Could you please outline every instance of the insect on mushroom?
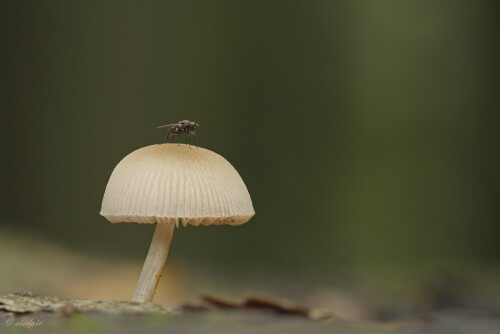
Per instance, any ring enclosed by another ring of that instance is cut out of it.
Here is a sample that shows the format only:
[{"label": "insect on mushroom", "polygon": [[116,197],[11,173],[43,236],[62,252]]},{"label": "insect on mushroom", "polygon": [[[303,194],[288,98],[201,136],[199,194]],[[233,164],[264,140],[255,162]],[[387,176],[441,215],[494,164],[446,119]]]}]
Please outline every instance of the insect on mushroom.
[{"label": "insect on mushroom", "polygon": [[195,226],[224,225],[236,226],[247,222],[255,213],[249,193],[241,177],[232,165],[223,157],[212,151],[201,148],[195,150],[183,145],[170,144],[152,145],[138,149],[121,160],[112,172],[104,194],[100,214],[113,223],[156,223],[155,230],[148,253],[141,272],[133,298],[133,302],[151,302],[164,267],[172,240],[175,227],[191,225]]},{"label": "insect on mushroom", "polygon": [[198,126],[198,124],[194,122],[188,120],[184,120],[173,124],[169,124],[160,126],[155,129],[159,129],[168,127],[167,136],[167,142],[169,137],[172,137],[172,142],[176,135],[181,136],[183,133],[186,137],[186,144],[190,145],[189,144],[189,139],[192,135],[194,139],[194,144],[196,147],[195,131]]}]

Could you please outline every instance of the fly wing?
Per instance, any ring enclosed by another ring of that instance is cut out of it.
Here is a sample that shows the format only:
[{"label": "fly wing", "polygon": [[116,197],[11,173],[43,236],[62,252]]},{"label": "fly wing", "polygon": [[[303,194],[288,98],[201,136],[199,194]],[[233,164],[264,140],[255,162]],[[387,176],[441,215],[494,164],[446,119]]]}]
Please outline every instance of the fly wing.
[{"label": "fly wing", "polygon": [[156,129],[164,128],[178,125],[178,123],[173,123],[175,124],[169,124],[156,127]]}]

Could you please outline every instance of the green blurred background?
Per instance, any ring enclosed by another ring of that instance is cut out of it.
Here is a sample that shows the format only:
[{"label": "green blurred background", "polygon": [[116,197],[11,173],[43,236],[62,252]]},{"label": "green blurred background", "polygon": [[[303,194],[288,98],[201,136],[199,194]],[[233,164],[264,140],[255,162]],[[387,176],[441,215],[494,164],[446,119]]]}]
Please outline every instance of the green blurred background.
[{"label": "green blurred background", "polygon": [[267,271],[290,277],[309,274],[325,282],[394,282],[408,276],[426,278],[441,270],[463,273],[479,270],[498,273],[500,261],[499,160],[499,72],[498,3],[493,1],[123,1],[0,1],[2,57],[0,227],[10,233],[40,237],[82,255],[143,261],[154,227],[135,224],[111,224],[98,214],[105,187],[114,166],[132,150],[164,141],[165,131],[153,130],[156,126],[184,119],[198,121],[197,144],[221,154],[235,166],[249,189],[257,215],[243,227],[190,227],[177,229],[168,261],[184,264],[187,271],[198,263],[231,270]]}]

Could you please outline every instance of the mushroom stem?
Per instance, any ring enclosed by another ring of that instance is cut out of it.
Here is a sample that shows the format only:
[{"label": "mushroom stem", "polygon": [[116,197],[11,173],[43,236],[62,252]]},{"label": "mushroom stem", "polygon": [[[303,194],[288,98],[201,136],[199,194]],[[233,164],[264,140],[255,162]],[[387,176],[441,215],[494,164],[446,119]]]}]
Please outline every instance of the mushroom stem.
[{"label": "mushroom stem", "polygon": [[173,235],[175,224],[167,224],[157,223],[153,237],[141,274],[132,300],[135,302],[151,302],[153,297],[167,257]]}]

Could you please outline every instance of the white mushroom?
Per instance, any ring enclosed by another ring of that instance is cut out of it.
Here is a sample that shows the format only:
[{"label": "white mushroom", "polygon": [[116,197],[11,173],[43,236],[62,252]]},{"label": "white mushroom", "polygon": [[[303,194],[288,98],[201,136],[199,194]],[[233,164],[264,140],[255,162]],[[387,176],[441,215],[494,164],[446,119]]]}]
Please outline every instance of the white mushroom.
[{"label": "white mushroom", "polygon": [[157,223],[151,245],[132,301],[152,301],[167,256],[175,226],[179,227],[179,221],[184,225],[239,225],[248,221],[255,214],[247,188],[239,175],[232,165],[220,155],[202,148],[193,149],[185,145],[164,144],[148,146],[137,150],[126,156],[115,168],[106,187],[100,214],[113,223],[126,222]]}]

